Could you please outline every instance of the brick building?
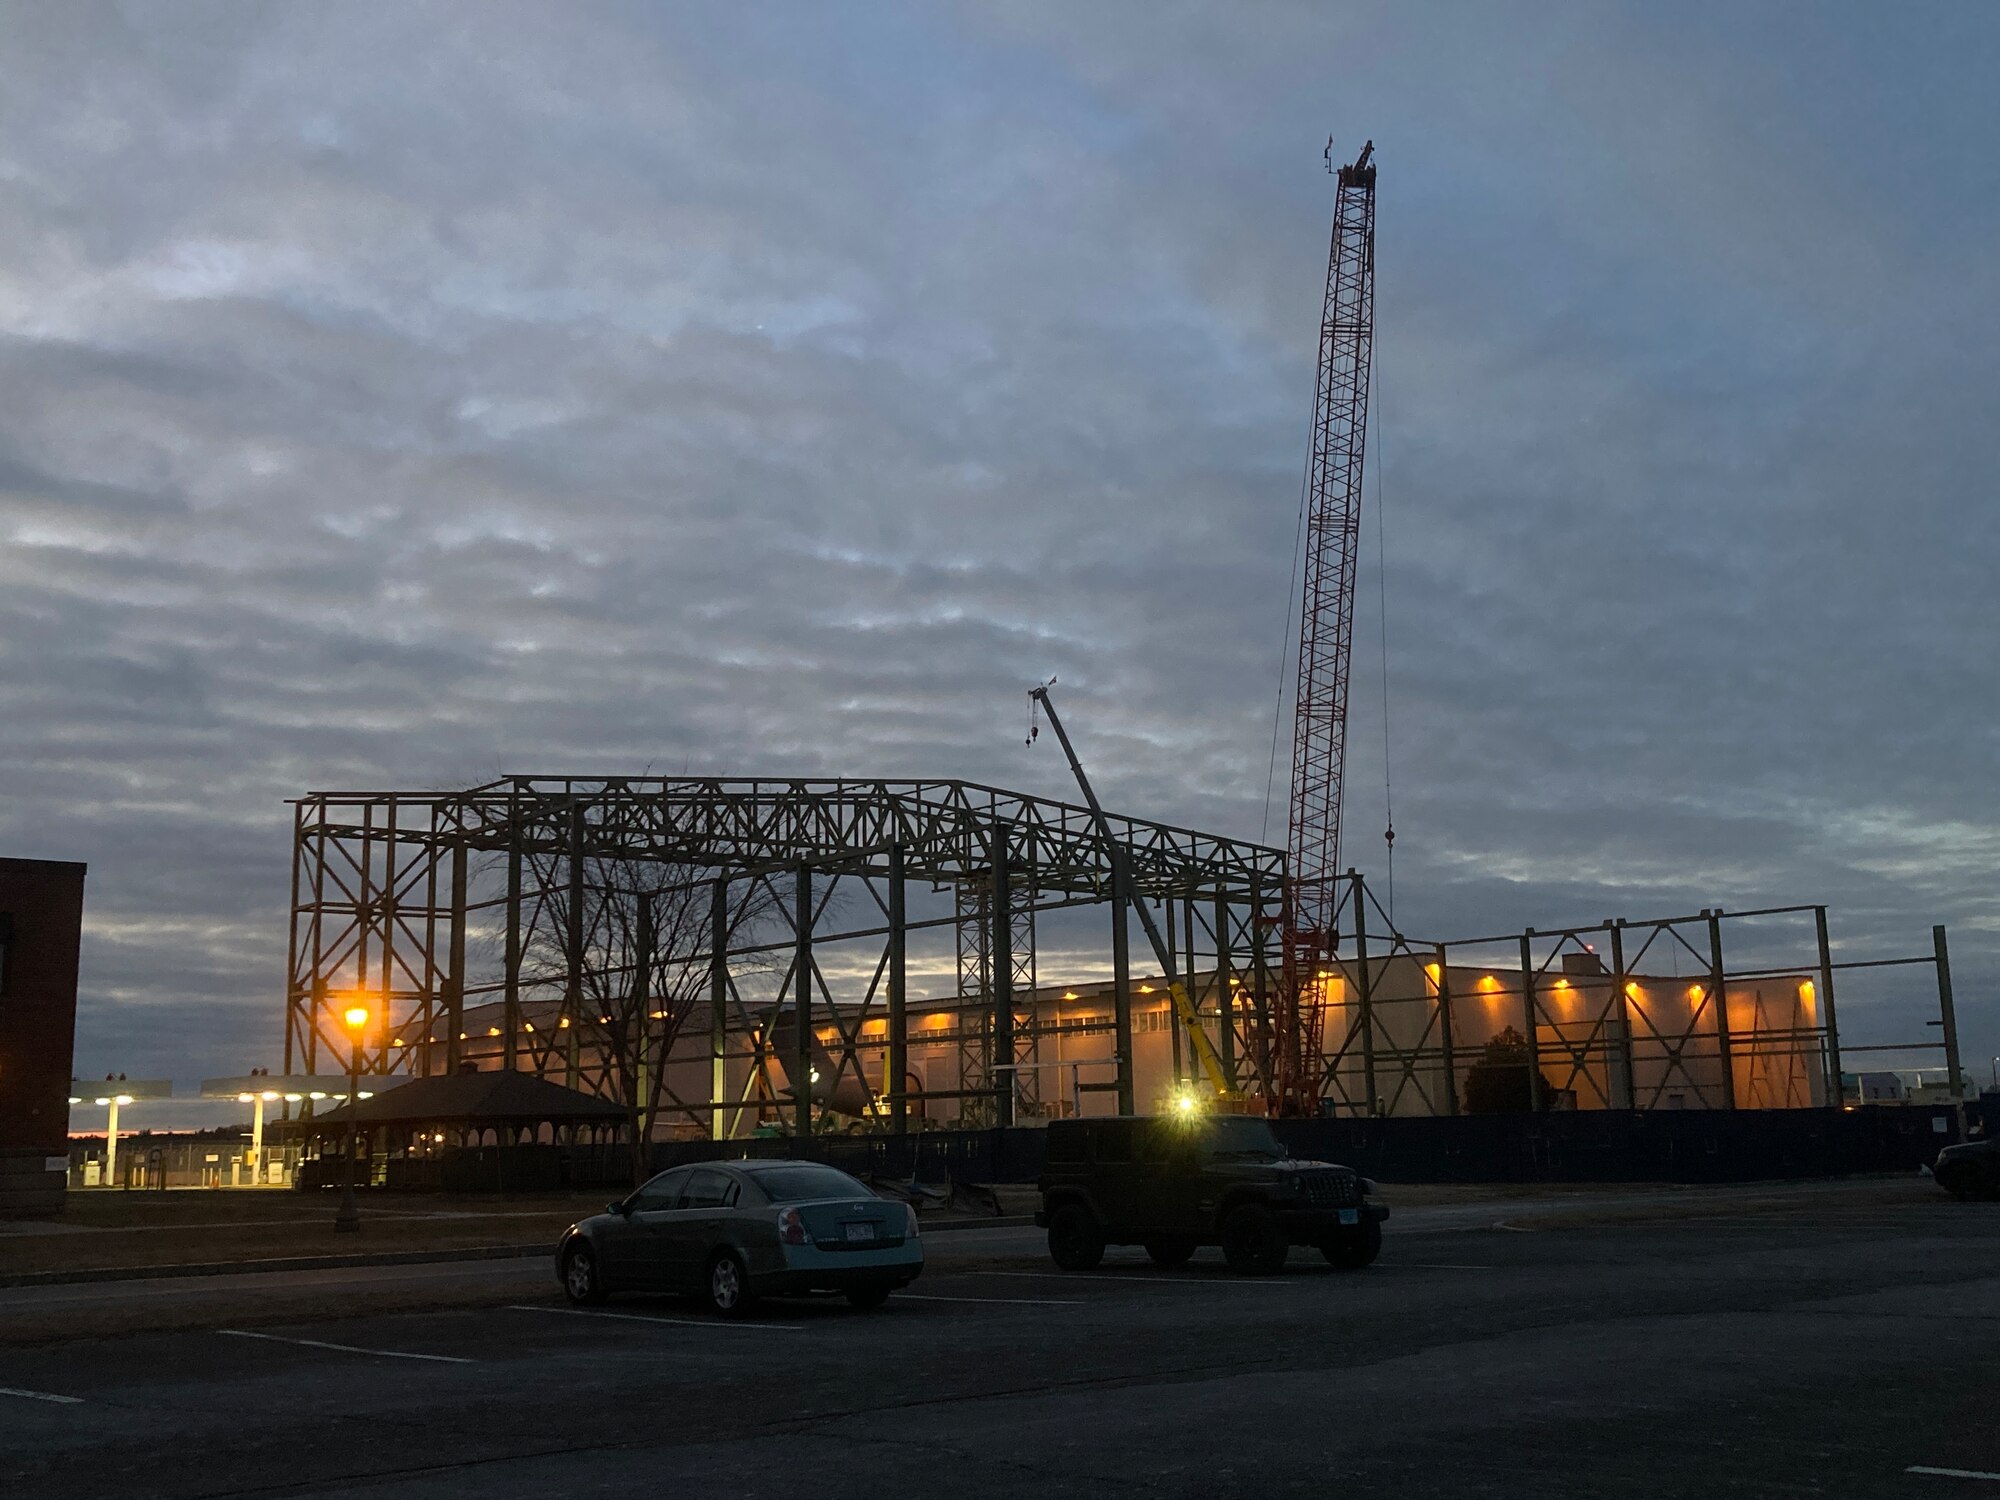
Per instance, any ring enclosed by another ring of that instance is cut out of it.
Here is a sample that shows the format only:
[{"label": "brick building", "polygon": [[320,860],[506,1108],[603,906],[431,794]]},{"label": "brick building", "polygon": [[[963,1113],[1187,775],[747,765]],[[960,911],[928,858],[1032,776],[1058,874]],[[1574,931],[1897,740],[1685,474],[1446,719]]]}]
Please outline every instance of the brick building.
[{"label": "brick building", "polygon": [[40,1215],[60,1211],[64,1200],[68,1151],[68,1112],[86,865],[78,863],[0,858],[0,1216]]}]

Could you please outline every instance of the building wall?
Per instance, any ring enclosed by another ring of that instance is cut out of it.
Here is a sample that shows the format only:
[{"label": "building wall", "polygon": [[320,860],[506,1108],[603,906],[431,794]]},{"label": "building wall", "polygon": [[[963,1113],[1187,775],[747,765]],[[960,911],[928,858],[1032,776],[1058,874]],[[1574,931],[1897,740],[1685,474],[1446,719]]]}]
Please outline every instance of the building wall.
[{"label": "building wall", "polygon": [[[1726,1102],[1713,1013],[1698,979],[1635,975],[1619,1006],[1609,975],[1576,972],[1540,977],[1537,987],[1541,1071],[1554,1109],[1715,1108]],[[1795,975],[1728,987],[1734,1102],[1740,1108],[1806,1107],[1826,1103],[1822,1044],[1812,984]],[[1039,1030],[1038,1067],[1024,1077],[1015,1112],[1019,1123],[1116,1111],[1116,1092],[1087,1086],[1115,1081],[1112,986],[1099,982],[1046,988],[1021,1007],[1024,1033],[1031,1010]],[[1379,1113],[1403,1116],[1449,1113],[1436,975],[1416,958],[1399,955],[1370,963],[1370,999]],[[911,1100],[911,1117],[944,1126],[992,1122],[984,1103],[950,1096],[970,1085],[961,1063],[986,1022],[980,1004],[950,998],[909,1001],[910,1086],[941,1097]],[[1451,1083],[1463,1112],[1474,1071],[1503,1057],[1524,1088],[1523,1024],[1519,974],[1454,965],[1447,976],[1455,1055]],[[1367,1113],[1368,1094],[1358,985],[1351,962],[1327,976],[1322,989],[1322,1041],[1341,1115]],[[1136,1105],[1158,1109],[1176,1088],[1174,1015],[1158,978],[1134,976],[1131,1000]],[[732,1031],[726,1070],[734,1136],[791,1124],[784,1047],[755,1081],[747,1036]],[[678,1040],[667,1063],[666,1084],[681,1100],[704,1107],[711,1092],[706,1026],[696,1023]],[[888,1093],[886,1020],[878,1010],[861,1025],[858,1054],[869,1097]],[[468,1011],[463,1055],[480,1069],[501,1065],[499,1006]],[[839,1105],[850,1112],[866,1109],[866,1097],[833,1061],[843,1049],[835,1027],[822,1024],[819,1097],[827,1096],[829,1075],[841,1072]],[[1236,988],[1238,1078],[1254,1085],[1259,1035],[1244,988]],[[666,1108],[655,1129],[661,1138],[707,1133],[707,1111]],[[1193,982],[1205,1031],[1220,1050],[1219,1006],[1214,975],[1197,974]],[[522,1007],[528,1037],[546,1038],[558,1024],[558,1006],[540,1001]],[[568,1083],[566,1050],[546,1055],[541,1076]],[[1182,1045],[1179,1079],[1198,1077],[1192,1048]],[[593,1065],[586,1048],[578,1086],[589,1088]]]},{"label": "building wall", "polygon": [[[1731,1091],[1726,1090],[1716,1012],[1702,977],[1630,975],[1621,1002],[1610,975],[1581,972],[1538,974],[1535,983],[1540,1067],[1556,1109],[1797,1108],[1827,1103],[1824,1045],[1814,983],[1802,974],[1726,985]],[[1463,1110],[1470,1071],[1512,1056],[1525,1039],[1526,1018],[1520,972],[1453,966],[1441,976],[1434,966],[1402,956],[1372,963],[1367,1011],[1372,1012],[1378,1114],[1413,1115],[1446,1113],[1438,980],[1450,996],[1455,1083]],[[1348,1113],[1363,1113],[1369,1097],[1360,987],[1349,965],[1327,982],[1323,1036]]]},{"label": "building wall", "polygon": [[0,960],[0,1215],[42,1214],[61,1210],[66,1180],[69,1082],[72,1068],[85,864],[0,858],[0,944],[4,944],[4,960]]}]

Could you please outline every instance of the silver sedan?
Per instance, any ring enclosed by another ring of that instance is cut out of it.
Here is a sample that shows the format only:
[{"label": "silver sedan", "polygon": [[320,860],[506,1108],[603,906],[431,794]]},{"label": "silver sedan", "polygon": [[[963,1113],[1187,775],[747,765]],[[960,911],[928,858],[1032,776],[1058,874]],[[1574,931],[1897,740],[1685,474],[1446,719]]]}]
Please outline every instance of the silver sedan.
[{"label": "silver sedan", "polygon": [[629,1196],[567,1229],[557,1247],[556,1266],[561,1287],[574,1303],[594,1303],[623,1292],[696,1295],[723,1316],[741,1316],[762,1296],[837,1290],[862,1309],[881,1305],[895,1289],[911,1284],[923,1270],[923,1251],[914,1209],[903,1203],[879,1198],[857,1179],[826,1165],[792,1161],[732,1161],[680,1166],[659,1174]]}]

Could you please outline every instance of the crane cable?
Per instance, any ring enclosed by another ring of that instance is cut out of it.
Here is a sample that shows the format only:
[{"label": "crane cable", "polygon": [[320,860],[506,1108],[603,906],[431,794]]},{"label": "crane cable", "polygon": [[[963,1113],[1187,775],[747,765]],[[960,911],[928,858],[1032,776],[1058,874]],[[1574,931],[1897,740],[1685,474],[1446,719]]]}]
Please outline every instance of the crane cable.
[{"label": "crane cable", "polygon": [[1299,576],[1313,458],[1311,442],[1317,402],[1316,394],[1314,411],[1310,414],[1307,429],[1307,459],[1302,473],[1290,581],[1286,594],[1286,614],[1279,655],[1269,762],[1260,842],[1268,844],[1271,806],[1275,782],[1275,770],[1283,711],[1286,702],[1285,675],[1287,665],[1295,663],[1292,605],[1300,602]]},{"label": "crane cable", "polygon": [[1387,916],[1394,927],[1394,855],[1395,837],[1392,788],[1390,702],[1386,597],[1386,548],[1382,484],[1383,462],[1381,385],[1378,371],[1371,362],[1371,422],[1374,430],[1371,444],[1375,459],[1376,494],[1378,599],[1384,756],[1384,771]]}]

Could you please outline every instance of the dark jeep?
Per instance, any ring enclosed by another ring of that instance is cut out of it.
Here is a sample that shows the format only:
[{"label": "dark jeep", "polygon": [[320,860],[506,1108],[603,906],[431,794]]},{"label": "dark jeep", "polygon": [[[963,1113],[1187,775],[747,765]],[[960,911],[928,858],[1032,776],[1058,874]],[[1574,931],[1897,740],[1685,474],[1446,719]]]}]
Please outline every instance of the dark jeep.
[{"label": "dark jeep", "polygon": [[1140,1244],[1158,1265],[1182,1265],[1199,1246],[1220,1245],[1231,1269],[1254,1275],[1280,1270],[1292,1244],[1316,1245],[1335,1268],[1359,1269],[1375,1261],[1388,1208],[1368,1201],[1375,1185],[1346,1166],[1291,1159],[1265,1119],[1206,1115],[1190,1118],[1128,1117],[1057,1121],[1048,1125],[1046,1165],[1038,1184],[1044,1205],[1035,1222],[1047,1228],[1051,1256],[1065,1270],[1087,1270],[1099,1264],[1106,1244]]}]

